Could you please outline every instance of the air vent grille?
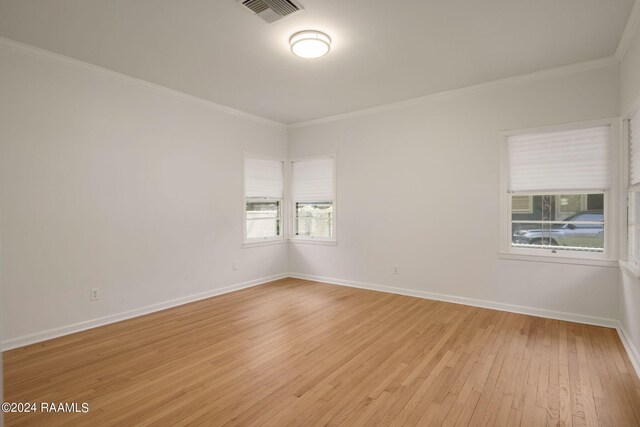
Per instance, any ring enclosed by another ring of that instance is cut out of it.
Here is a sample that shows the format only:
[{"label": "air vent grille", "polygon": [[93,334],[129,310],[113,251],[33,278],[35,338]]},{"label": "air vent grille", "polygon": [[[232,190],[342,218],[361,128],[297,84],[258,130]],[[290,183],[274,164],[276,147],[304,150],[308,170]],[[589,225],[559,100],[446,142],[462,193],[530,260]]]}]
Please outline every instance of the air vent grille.
[{"label": "air vent grille", "polygon": [[300,5],[291,0],[240,0],[241,4],[264,20],[270,23],[274,22],[280,19],[303,9]]},{"label": "air vent grille", "polygon": [[282,16],[286,16],[299,10],[299,8],[288,0],[263,0],[270,8]]},{"label": "air vent grille", "polygon": [[265,11],[265,10],[269,9],[269,6],[262,0],[245,0],[242,4],[256,14],[258,14]]}]

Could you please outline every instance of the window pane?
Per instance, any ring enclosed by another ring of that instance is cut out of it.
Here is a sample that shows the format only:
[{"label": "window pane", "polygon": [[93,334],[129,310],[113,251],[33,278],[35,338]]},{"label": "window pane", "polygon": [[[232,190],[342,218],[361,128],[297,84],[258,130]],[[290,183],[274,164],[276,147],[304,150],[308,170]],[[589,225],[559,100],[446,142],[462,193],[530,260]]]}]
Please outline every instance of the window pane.
[{"label": "window pane", "polygon": [[536,223],[514,223],[512,226],[512,246],[539,249],[550,249],[576,251],[603,252],[604,248],[604,224],[581,224],[577,223],[559,224],[551,224],[542,222]]},{"label": "window pane", "polygon": [[629,257],[634,260],[639,261],[638,244],[640,241],[640,228],[635,226],[630,226],[628,230],[629,230]]},{"label": "window pane", "polygon": [[[579,214],[572,217],[571,219],[574,221],[581,221],[598,222],[602,222],[603,220],[603,214],[601,213],[582,213],[584,214]],[[588,224],[578,224],[578,226],[584,227],[588,227],[590,225]]]},{"label": "window pane", "polygon": [[636,261],[640,261],[640,207],[640,192],[634,191],[630,191],[629,196],[628,215],[629,231],[628,235],[629,257],[630,258]]},{"label": "window pane", "polygon": [[[595,193],[593,194],[549,195],[532,195],[528,196],[518,195],[512,195],[512,220],[527,221],[567,221],[572,217],[576,215],[591,212],[602,212],[604,193]],[[523,197],[531,198],[531,207],[530,211],[525,211],[521,209],[513,209],[519,207],[524,207]]]},{"label": "window pane", "polygon": [[529,214],[533,212],[533,197],[526,195],[512,195],[512,213],[522,213]]},{"label": "window pane", "polygon": [[629,194],[629,224],[634,225],[640,225],[640,192],[632,191]]},{"label": "window pane", "polygon": [[570,195],[563,195],[555,196],[559,198],[559,210],[561,214],[566,216],[574,214],[585,210],[586,206],[587,194],[572,194]]},{"label": "window pane", "polygon": [[258,219],[252,220],[248,219],[246,223],[247,231],[247,239],[263,238],[274,237],[279,236],[280,220],[278,219]]},{"label": "window pane", "polygon": [[247,219],[266,218],[275,218],[279,217],[279,201],[247,201]]},{"label": "window pane", "polygon": [[280,235],[280,201],[264,201],[248,200],[246,206],[246,235],[248,239],[275,237]]},{"label": "window pane", "polygon": [[532,213],[512,212],[512,247],[577,251],[604,252],[604,213],[601,209],[587,210],[587,206],[604,206],[602,192],[592,194],[546,195],[532,195]]},{"label": "window pane", "polygon": [[316,203],[296,203],[296,235],[303,236],[312,237],[331,238],[333,234],[333,207],[331,202],[318,202]]}]

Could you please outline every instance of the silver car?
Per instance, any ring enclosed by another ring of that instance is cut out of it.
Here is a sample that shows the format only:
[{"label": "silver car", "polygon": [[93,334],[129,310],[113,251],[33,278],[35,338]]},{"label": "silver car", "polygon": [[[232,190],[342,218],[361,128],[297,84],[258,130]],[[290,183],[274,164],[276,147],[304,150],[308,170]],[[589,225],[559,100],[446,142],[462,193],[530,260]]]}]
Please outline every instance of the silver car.
[{"label": "silver car", "polygon": [[[526,228],[513,231],[512,238],[512,244],[517,245],[550,246],[563,246],[586,250],[601,250],[604,246],[604,216],[602,211],[584,211],[571,216],[562,221],[573,223],[563,224],[551,224],[547,225],[542,228]],[[583,221],[591,223],[579,223]],[[540,227],[541,223],[536,225]]]}]

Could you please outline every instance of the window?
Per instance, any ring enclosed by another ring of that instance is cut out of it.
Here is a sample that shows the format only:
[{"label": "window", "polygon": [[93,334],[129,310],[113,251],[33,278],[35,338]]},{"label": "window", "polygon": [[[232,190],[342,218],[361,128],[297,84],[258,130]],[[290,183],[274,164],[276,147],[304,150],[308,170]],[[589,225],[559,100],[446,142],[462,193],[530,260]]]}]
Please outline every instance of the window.
[{"label": "window", "polygon": [[335,241],[335,163],[333,157],[325,157],[293,161],[292,164],[291,200],[293,207],[293,239],[311,239]]},{"label": "window", "polygon": [[630,174],[629,178],[628,199],[628,260],[636,271],[640,272],[640,110],[629,122],[629,156],[630,160],[629,169]]},{"label": "window", "polygon": [[610,126],[597,126],[585,128],[548,132],[511,134],[506,137],[505,148],[506,174],[506,202],[504,207],[506,211],[504,252],[518,254],[543,255],[579,258],[604,258],[607,248],[607,211],[610,182]]},{"label": "window", "polygon": [[282,219],[283,189],[283,161],[246,157],[244,162],[245,204],[245,243],[252,243],[279,239],[283,238]]}]

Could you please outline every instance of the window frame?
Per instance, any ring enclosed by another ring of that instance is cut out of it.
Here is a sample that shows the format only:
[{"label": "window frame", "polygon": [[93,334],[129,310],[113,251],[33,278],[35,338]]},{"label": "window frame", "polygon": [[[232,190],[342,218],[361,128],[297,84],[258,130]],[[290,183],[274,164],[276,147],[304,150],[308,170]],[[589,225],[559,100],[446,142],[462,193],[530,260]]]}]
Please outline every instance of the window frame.
[{"label": "window frame", "polygon": [[[288,161],[288,174],[290,178],[288,183],[289,215],[289,242],[295,243],[329,245],[337,245],[338,226],[337,213],[337,162],[335,153],[322,154],[293,158]],[[303,203],[311,203],[307,201],[299,201],[293,198],[292,192],[293,180],[293,163],[310,160],[317,159],[331,159],[333,163],[333,186],[332,184],[333,195],[332,200],[317,200],[312,203],[323,203],[332,202],[332,238],[308,236],[300,236],[296,234],[297,227],[296,223],[296,207],[298,202]]]},{"label": "window frame", "polygon": [[[287,220],[286,216],[287,212],[287,199],[286,195],[287,181],[286,160],[280,157],[248,152],[243,152],[242,161],[242,192],[243,234],[243,247],[261,246],[265,245],[286,243],[287,239]],[[246,193],[246,160],[247,158],[280,162],[282,163],[283,183],[282,196],[279,200],[271,197],[259,198],[247,198]],[[279,235],[260,238],[247,238],[247,202],[251,199],[259,199],[268,202],[279,201],[280,211],[280,226]]]},{"label": "window frame", "polygon": [[[619,156],[619,146],[620,124],[619,118],[611,117],[600,119],[505,131],[499,133],[499,171],[500,175],[499,196],[499,241],[498,256],[502,259],[513,259],[517,260],[572,264],[595,265],[613,267],[617,265],[618,254],[619,222],[618,214],[619,199],[618,192],[619,172],[615,165]],[[610,185],[608,189],[557,190],[550,191],[520,192],[508,193],[507,146],[509,137],[524,134],[567,131],[606,125],[610,127],[609,137],[611,166],[610,167]],[[604,216],[604,251],[598,253],[547,249],[525,248],[512,247],[512,208],[511,201],[513,195],[552,195],[591,194],[600,192],[604,194],[603,210]]]},{"label": "window frame", "polygon": [[633,224],[631,219],[635,216],[632,211],[636,206],[632,202],[633,193],[640,193],[640,183],[633,185],[631,179],[631,130],[630,121],[636,114],[640,114],[640,104],[637,108],[632,110],[622,121],[623,146],[621,162],[621,173],[623,177],[623,181],[622,186],[625,190],[625,197],[623,197],[622,207],[624,228],[621,232],[621,249],[620,266],[632,273],[635,277],[640,278],[640,250],[638,250],[638,259],[632,257],[632,252],[631,245],[634,241],[631,237],[631,231],[635,228],[640,228],[640,224]]},{"label": "window frame", "polygon": [[[626,259],[627,267],[638,277],[640,277],[640,256],[633,258],[632,253],[631,244],[635,241],[632,238],[632,230],[636,229],[640,229],[640,223],[636,224],[632,222],[633,214],[631,209],[640,208],[640,206],[636,207],[631,201],[634,193],[640,193],[640,184],[635,185],[629,185],[627,191],[627,210],[626,249]],[[640,249],[635,252],[640,255]]]}]

